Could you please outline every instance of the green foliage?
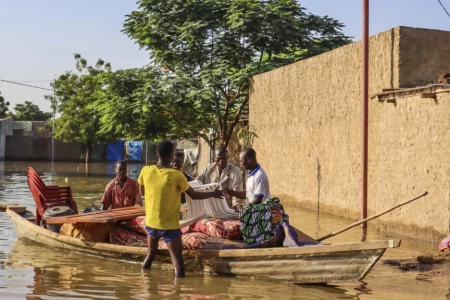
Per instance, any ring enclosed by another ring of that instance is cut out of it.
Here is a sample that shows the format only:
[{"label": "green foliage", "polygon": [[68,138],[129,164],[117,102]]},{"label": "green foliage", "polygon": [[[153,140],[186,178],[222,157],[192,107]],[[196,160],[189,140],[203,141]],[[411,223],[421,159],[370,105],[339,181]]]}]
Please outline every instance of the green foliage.
[{"label": "green foliage", "polygon": [[26,100],[24,104],[19,104],[15,105],[14,109],[14,113],[12,115],[15,121],[45,121],[49,120],[52,116],[53,114],[49,112],[45,112],[41,111],[39,107],[31,102]]},{"label": "green foliage", "polygon": [[156,139],[165,137],[169,134],[173,135],[186,136],[198,135],[204,127],[205,116],[203,116],[204,108],[209,106],[200,99],[190,100],[194,97],[190,93],[190,87],[185,85],[185,81],[155,67],[147,66],[139,69],[118,70],[118,71],[103,75],[103,89],[99,92],[97,101],[93,104],[98,110],[100,117],[102,134],[112,133],[128,139]]},{"label": "green foliage", "polygon": [[250,149],[253,145],[254,140],[255,138],[259,138],[255,131],[253,127],[251,129],[249,125],[242,127],[237,133],[237,137],[239,141],[240,144],[245,148],[250,147]]},{"label": "green foliage", "polygon": [[0,94],[0,118],[6,118],[8,115],[10,103],[7,101],[5,99],[1,94],[1,91]]},{"label": "green foliage", "polygon": [[61,114],[55,123],[55,138],[67,142],[76,142],[86,144],[88,151],[93,143],[104,141],[107,137],[99,132],[100,127],[99,114],[95,106],[90,105],[96,101],[98,92],[102,87],[102,76],[107,73],[111,72],[111,65],[99,59],[95,66],[88,65],[87,61],[78,54],[74,54],[77,72],[67,72],[59,76],[51,85],[55,92],[56,98],[52,95],[47,95],[46,98],[51,101],[53,107]]},{"label": "green foliage", "polygon": [[142,90],[153,95],[145,97],[139,97],[143,115],[153,110],[164,112],[171,117],[169,127],[175,131],[184,131],[196,135],[209,128],[217,126],[221,143],[227,146],[237,123],[248,108],[249,90],[249,77],[324,52],[348,43],[349,39],[342,34],[342,24],[328,16],[322,17],[308,13],[294,0],[263,1],[259,0],[176,0],[170,1],[148,0],[138,0],[139,9],[128,15],[124,27],[124,32],[150,53],[154,70],[158,75],[160,82],[151,77]]},{"label": "green foliage", "polygon": [[118,70],[118,71],[105,74],[102,78],[102,89],[98,91],[97,100],[93,103],[92,108],[96,108],[100,116],[101,128],[99,133],[103,135],[116,136],[131,139],[149,139],[156,138],[168,131],[167,122],[157,108],[157,105],[160,101],[157,91],[159,86],[159,74],[150,68],[145,67],[138,69]]}]

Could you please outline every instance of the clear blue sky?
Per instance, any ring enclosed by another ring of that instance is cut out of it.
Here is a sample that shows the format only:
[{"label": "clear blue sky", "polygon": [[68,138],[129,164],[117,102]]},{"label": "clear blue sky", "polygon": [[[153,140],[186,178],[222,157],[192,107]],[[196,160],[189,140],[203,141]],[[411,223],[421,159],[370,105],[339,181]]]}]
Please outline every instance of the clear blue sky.
[{"label": "clear blue sky", "polygon": [[[74,69],[73,53],[79,53],[93,64],[99,57],[111,63],[114,69],[138,67],[148,63],[148,54],[140,49],[121,32],[125,16],[137,7],[134,0],[79,0],[75,1],[49,0],[30,1],[20,0],[0,0],[0,79],[18,81],[52,80],[63,72]],[[450,19],[436,0],[371,0],[371,14],[370,33],[375,34],[399,25],[415,27],[450,30]],[[321,15],[329,15],[345,24],[344,33],[357,40],[361,38],[362,0],[301,0],[300,2],[309,12]],[[47,92],[0,82],[0,90],[5,98],[11,102],[11,109],[15,104],[31,101],[40,106],[43,111],[50,111],[50,105],[43,97]],[[49,87],[47,82],[24,82],[44,87]],[[441,0],[446,7],[450,10],[450,0]]]}]

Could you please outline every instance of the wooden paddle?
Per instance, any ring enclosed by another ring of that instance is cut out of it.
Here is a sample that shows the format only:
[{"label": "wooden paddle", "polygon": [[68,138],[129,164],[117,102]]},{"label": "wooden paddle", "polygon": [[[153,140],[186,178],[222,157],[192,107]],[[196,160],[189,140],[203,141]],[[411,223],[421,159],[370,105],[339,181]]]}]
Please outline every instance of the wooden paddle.
[{"label": "wooden paddle", "polygon": [[331,237],[348,230],[356,226],[361,224],[379,217],[397,208],[407,204],[425,196],[429,193],[426,191],[421,195],[405,202],[399,204],[385,211],[359,221],[339,230],[328,234],[317,239],[315,240],[320,241],[321,241]]}]

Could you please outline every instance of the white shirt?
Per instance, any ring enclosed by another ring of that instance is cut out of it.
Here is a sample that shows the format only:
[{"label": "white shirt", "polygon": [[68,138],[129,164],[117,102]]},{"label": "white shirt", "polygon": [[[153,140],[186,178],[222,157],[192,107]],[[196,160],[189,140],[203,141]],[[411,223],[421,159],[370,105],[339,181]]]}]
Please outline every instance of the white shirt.
[{"label": "white shirt", "polygon": [[269,187],[269,183],[268,178],[264,170],[258,165],[256,168],[248,173],[248,177],[246,183],[246,202],[248,206],[253,201],[255,196],[260,197],[264,199],[271,197]]}]

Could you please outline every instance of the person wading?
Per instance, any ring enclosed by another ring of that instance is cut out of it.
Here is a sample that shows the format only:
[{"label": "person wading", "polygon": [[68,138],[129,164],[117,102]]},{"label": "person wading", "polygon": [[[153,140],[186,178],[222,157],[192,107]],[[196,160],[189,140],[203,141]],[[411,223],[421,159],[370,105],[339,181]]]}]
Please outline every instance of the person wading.
[{"label": "person wading", "polygon": [[197,199],[218,198],[222,197],[222,192],[217,190],[212,192],[196,192],[190,186],[185,176],[179,171],[173,169],[171,165],[174,159],[174,145],[169,141],[162,141],[157,146],[158,164],[151,166],[144,166],[141,171],[138,181],[140,185],[141,193],[145,195],[146,229],[148,236],[148,253],[142,265],[142,269],[149,269],[157,254],[159,238],[163,238],[168,248],[175,271],[176,277],[184,277],[185,273],[182,252],[182,244],[181,233],[179,225],[180,201],[182,192],[186,192],[193,200]]}]

